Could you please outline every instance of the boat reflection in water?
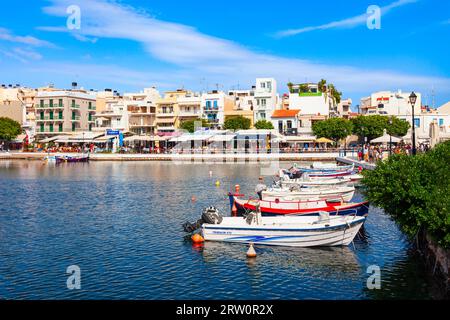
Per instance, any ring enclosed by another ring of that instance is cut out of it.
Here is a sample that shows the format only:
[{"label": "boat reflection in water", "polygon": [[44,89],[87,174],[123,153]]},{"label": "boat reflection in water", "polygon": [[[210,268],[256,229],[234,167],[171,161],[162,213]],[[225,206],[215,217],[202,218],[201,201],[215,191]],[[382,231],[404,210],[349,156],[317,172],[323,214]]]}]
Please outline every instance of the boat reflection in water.
[{"label": "boat reflection in water", "polygon": [[291,269],[305,273],[313,277],[328,278],[336,279],[341,277],[346,279],[354,277],[359,279],[362,269],[355,254],[351,248],[347,247],[300,248],[294,247],[277,247],[255,246],[258,255],[257,258],[247,259],[246,254],[247,247],[237,244],[214,242],[206,242],[199,246],[194,246],[193,249],[202,255],[205,262],[209,264],[220,264],[225,260],[234,260],[238,262],[245,262],[249,268],[257,268],[263,265],[265,270],[268,267],[286,271]]}]

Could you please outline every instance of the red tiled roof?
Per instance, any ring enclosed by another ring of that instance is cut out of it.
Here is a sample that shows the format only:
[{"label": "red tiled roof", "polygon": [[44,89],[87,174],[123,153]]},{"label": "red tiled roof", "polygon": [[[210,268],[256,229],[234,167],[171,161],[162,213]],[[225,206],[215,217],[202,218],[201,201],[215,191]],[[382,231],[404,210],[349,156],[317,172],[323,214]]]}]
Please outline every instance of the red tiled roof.
[{"label": "red tiled roof", "polygon": [[272,118],[285,118],[296,117],[300,111],[301,110],[275,110],[273,114],[272,113]]}]

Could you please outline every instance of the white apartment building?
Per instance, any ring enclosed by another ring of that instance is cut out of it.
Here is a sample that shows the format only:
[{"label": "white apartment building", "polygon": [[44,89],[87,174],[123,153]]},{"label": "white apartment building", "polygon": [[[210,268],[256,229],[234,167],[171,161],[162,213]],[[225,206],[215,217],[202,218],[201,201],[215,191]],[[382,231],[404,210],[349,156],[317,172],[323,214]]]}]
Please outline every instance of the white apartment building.
[{"label": "white apartment building", "polygon": [[154,135],[156,126],[156,102],[162,97],[156,88],[152,87],[150,88],[146,88],[142,91],[138,93],[125,93],[123,98],[124,108],[128,113],[128,125],[130,131],[138,135]]},{"label": "white apartment building", "polygon": [[322,93],[319,89],[318,84],[310,83],[303,84],[295,84],[290,88],[289,97],[289,110],[299,110],[298,119],[298,134],[300,135],[313,136],[312,127],[315,122],[322,121],[328,119],[330,116],[330,112],[334,112],[336,108],[334,99],[328,92]]},{"label": "white apartment building", "polygon": [[254,92],[254,98],[256,102],[254,109],[254,118],[255,122],[262,120],[270,120],[271,116],[275,110],[279,109],[281,102],[279,96],[277,92],[277,83],[275,79],[271,78],[256,78],[256,86]]},{"label": "white apartment building", "polygon": [[[292,110],[300,110],[300,115],[307,115],[322,116],[329,117],[330,111],[335,109],[335,101],[329,93],[323,93],[318,89],[318,84],[310,83],[304,84],[297,84],[293,86],[289,94],[289,108]],[[302,87],[304,87],[308,90],[302,91]]]},{"label": "white apartment building", "polygon": [[352,101],[351,99],[342,99],[340,103],[338,104],[337,109],[337,115],[342,118],[349,119],[351,111]]},{"label": "white apartment building", "polygon": [[184,121],[195,120],[202,118],[202,95],[199,93],[190,92],[186,92],[186,94],[177,97],[178,109],[178,115],[180,123]]},{"label": "white apartment building", "polygon": [[201,105],[203,118],[207,120],[211,123],[219,127],[224,125],[225,119],[225,109],[233,109],[234,105],[234,99],[229,96],[225,93],[221,91],[217,91],[213,91],[208,93],[203,93],[201,99]]},{"label": "white apartment building", "polygon": [[255,93],[255,87],[254,87],[250,90],[230,90],[228,93],[229,96],[235,100],[235,106],[237,110],[248,111],[254,111],[255,109],[256,104]]},{"label": "white apartment building", "polygon": [[105,132],[109,130],[120,131],[124,132],[129,131],[129,116],[126,105],[122,96],[114,96],[116,97],[106,98],[105,103],[104,110],[100,111],[95,114],[95,121],[96,125],[93,131],[100,132]]},{"label": "white apartment building", "polygon": [[[409,101],[410,92],[404,93],[400,90],[396,92],[388,91],[382,91],[373,93],[369,96],[361,99],[360,107],[362,115],[373,115],[377,114],[384,115],[398,116],[398,117],[412,114],[412,107]],[[417,101],[415,105],[415,114],[421,113],[422,100],[422,96],[420,93],[416,93],[417,97]]]}]

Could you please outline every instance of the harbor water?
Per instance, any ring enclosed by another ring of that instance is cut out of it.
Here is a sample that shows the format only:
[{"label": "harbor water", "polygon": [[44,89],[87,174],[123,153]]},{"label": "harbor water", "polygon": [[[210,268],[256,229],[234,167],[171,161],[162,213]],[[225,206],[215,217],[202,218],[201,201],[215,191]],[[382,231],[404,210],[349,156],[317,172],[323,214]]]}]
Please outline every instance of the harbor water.
[{"label": "harbor water", "polygon": [[[398,229],[394,222],[379,209],[371,208],[364,230],[351,247],[306,249],[256,246],[258,257],[249,261],[246,256],[247,247],[239,244],[206,243],[202,246],[194,246],[180,227],[185,221],[197,221],[203,208],[213,205],[228,215],[230,210],[227,194],[238,183],[241,187],[241,192],[254,197],[254,187],[261,172],[260,164],[253,163],[231,164],[179,164],[170,162],[95,162],[84,164],[44,165],[41,161],[1,161],[0,166],[0,299],[283,299],[428,299],[432,297],[432,286],[427,278],[424,266],[409,241]],[[67,289],[67,267],[76,265],[81,269],[81,290]],[[367,272],[370,266],[378,266],[381,271],[381,289],[372,290],[367,289],[367,279],[373,274]],[[360,200],[363,195],[357,194],[356,199]]]}]

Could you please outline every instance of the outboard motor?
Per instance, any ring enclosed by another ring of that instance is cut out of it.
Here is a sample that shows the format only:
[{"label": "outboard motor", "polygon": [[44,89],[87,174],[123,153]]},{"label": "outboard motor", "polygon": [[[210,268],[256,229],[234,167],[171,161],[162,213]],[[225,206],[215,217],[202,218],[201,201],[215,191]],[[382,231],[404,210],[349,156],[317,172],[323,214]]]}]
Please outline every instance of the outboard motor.
[{"label": "outboard motor", "polygon": [[202,219],[205,223],[210,224],[218,224],[222,223],[223,219],[223,218],[220,214],[218,209],[214,207],[204,208],[202,215]]},{"label": "outboard motor", "polygon": [[218,209],[214,207],[208,207],[203,210],[202,214],[202,218],[198,220],[199,221],[193,223],[187,222],[183,224],[183,230],[188,233],[191,233],[201,228],[203,224],[219,224],[223,221],[223,217],[220,214]]}]

